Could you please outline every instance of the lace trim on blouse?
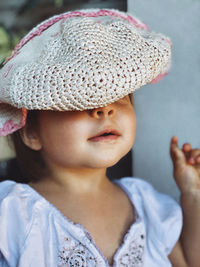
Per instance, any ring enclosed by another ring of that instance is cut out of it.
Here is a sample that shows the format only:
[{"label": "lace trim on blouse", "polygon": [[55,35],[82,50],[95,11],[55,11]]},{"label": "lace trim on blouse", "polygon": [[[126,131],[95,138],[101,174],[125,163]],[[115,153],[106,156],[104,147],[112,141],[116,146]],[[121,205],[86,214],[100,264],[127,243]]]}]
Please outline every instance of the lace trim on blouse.
[{"label": "lace trim on blouse", "polygon": [[[59,262],[57,267],[94,267],[98,266],[98,258],[94,256],[91,252],[87,247],[87,244],[85,245],[72,239],[68,237],[65,237],[62,245],[60,248],[58,256]],[[118,267],[142,267],[144,263],[144,258],[145,238],[144,229],[145,228],[141,227],[134,238],[127,245],[122,251],[119,255],[114,255],[118,257],[117,261],[115,258],[113,266]],[[107,266],[109,266],[107,262],[105,262]]]},{"label": "lace trim on blouse", "polygon": [[70,237],[65,237],[64,239],[64,243],[62,247],[59,251],[58,258],[59,260],[58,267],[69,267],[67,266],[74,267],[82,267],[93,266],[97,266],[97,258],[93,256],[86,246],[82,245],[81,243],[69,238]]}]

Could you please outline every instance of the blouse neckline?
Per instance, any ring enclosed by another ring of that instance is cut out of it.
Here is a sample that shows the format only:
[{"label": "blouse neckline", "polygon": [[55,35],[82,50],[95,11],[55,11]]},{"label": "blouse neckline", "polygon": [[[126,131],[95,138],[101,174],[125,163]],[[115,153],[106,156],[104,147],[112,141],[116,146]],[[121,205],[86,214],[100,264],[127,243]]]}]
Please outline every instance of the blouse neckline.
[{"label": "blouse neckline", "polygon": [[109,267],[113,267],[117,264],[116,259],[117,257],[123,249],[123,248],[128,242],[130,238],[130,237],[134,231],[134,229],[142,223],[141,216],[140,216],[136,206],[134,204],[134,197],[126,186],[122,184],[120,180],[113,180],[112,182],[119,186],[124,192],[127,196],[132,206],[134,213],[135,217],[134,215],[135,220],[134,221],[130,226],[128,230],[124,235],[121,243],[115,252],[112,259],[113,259],[113,264],[109,265],[108,259],[106,258],[102,252],[98,247],[95,242],[92,236],[86,228],[80,223],[76,223],[71,220],[66,216],[53,204],[49,201],[47,199],[31,186],[28,184],[24,184],[22,183],[28,190],[34,194],[44,203],[48,205],[53,213],[57,214],[62,220],[65,223],[81,230],[84,235],[84,239],[85,243],[88,243],[88,241],[93,244],[94,247],[103,259],[107,266]]}]

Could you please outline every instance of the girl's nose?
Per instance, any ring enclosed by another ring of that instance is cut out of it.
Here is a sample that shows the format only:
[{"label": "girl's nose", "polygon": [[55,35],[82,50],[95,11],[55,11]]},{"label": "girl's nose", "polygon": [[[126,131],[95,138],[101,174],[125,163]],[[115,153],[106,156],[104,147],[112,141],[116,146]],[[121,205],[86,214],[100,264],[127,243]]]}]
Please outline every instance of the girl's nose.
[{"label": "girl's nose", "polygon": [[99,119],[105,117],[111,117],[115,114],[115,110],[112,104],[108,105],[104,107],[100,107],[92,110],[91,113],[91,114],[94,118]]}]

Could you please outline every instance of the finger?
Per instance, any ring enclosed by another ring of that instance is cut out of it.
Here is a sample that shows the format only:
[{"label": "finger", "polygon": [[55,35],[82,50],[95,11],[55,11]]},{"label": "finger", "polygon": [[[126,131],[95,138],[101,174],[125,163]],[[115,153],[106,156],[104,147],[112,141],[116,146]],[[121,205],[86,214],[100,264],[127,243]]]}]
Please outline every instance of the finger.
[{"label": "finger", "polygon": [[178,137],[177,136],[173,136],[171,139],[170,146],[170,154],[173,161],[175,158],[174,151],[176,146],[177,148],[178,144]]},{"label": "finger", "polygon": [[196,164],[195,163],[195,159],[196,158],[192,157],[188,159],[187,162],[192,165]]},{"label": "finger", "polygon": [[[187,161],[190,159],[191,155],[192,148],[190,144],[189,143],[185,143],[182,147],[182,150],[185,155]],[[192,164],[193,164],[192,160],[191,163]]]},{"label": "finger", "polygon": [[199,164],[200,164],[200,155],[198,155],[195,159],[196,163]]},{"label": "finger", "polygon": [[192,164],[192,165],[197,163],[199,160],[199,158],[196,163],[196,159],[200,154],[200,149],[193,149],[187,152],[185,152],[186,159],[188,163]]},{"label": "finger", "polygon": [[191,165],[195,166],[199,168],[200,166],[200,155],[196,156],[198,157],[192,157],[187,160],[187,164],[188,163]]},{"label": "finger", "polygon": [[182,147],[182,149],[184,152],[188,152],[192,150],[192,148],[190,144],[189,143],[185,143]]},{"label": "finger", "polygon": [[175,167],[176,167],[181,164],[185,163],[185,156],[182,150],[179,149],[178,144],[178,138],[177,136],[173,136],[171,140],[170,149],[170,151],[171,157]]},{"label": "finger", "polygon": [[200,149],[193,149],[190,151],[185,153],[186,159],[188,163],[192,165],[197,164],[199,164],[200,162]]},{"label": "finger", "polygon": [[196,157],[200,155],[200,149],[192,149],[190,152],[190,156],[192,157]]},{"label": "finger", "polygon": [[173,136],[171,139],[171,144],[177,144],[178,146],[178,137],[177,136]]},{"label": "finger", "polygon": [[172,150],[174,147],[178,147],[178,137],[177,136],[173,136],[171,139],[170,146],[170,153],[172,157]]}]

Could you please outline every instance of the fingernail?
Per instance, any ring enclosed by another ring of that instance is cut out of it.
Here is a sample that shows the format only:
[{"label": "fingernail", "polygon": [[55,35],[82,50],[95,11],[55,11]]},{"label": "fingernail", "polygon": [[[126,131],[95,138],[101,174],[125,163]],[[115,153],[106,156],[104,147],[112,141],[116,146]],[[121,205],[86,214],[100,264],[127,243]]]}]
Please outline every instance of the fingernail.
[{"label": "fingernail", "polygon": [[183,145],[183,150],[188,151],[192,150],[191,149],[191,145],[187,143]]},{"label": "fingernail", "polygon": [[172,138],[172,143],[176,143],[177,142],[177,138],[178,137],[174,136]]}]

